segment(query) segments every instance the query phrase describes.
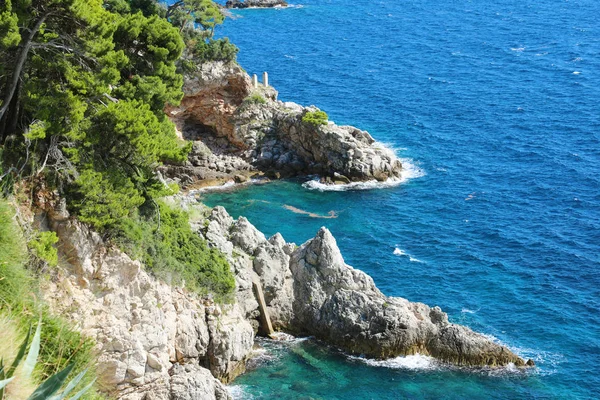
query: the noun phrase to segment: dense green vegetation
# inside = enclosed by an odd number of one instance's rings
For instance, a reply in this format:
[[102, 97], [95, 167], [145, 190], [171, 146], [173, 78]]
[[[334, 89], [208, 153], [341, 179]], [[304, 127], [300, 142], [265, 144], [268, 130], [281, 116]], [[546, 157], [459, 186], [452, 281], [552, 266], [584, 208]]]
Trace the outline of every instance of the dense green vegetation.
[[[78, 372], [93, 360], [92, 343], [70, 328], [66, 322], [50, 314], [39, 299], [39, 275], [57, 265], [56, 236], [53, 232], [33, 232], [25, 239], [12, 217], [14, 212], [2, 197], [24, 187], [30, 203], [40, 189], [55, 191], [66, 200], [70, 212], [146, 264], [148, 269], [165, 280], [181, 283], [202, 294], [212, 294], [222, 301], [229, 299], [234, 287], [234, 278], [223, 255], [212, 249], [190, 229], [187, 214], [163, 204], [159, 199], [178, 190], [165, 184], [155, 171], [162, 162], [183, 162], [191, 146], [177, 138], [174, 126], [163, 111], [167, 104], [177, 105], [182, 97], [183, 74], [192, 72], [203, 62], [216, 60], [230, 62], [235, 60], [237, 48], [226, 39], [213, 40], [214, 28], [225, 19], [219, 8], [210, 0], [178, 0], [167, 6], [155, 0], [5, 0], [0, 3], [0, 316], [15, 322], [21, 334], [43, 314], [40, 362], [36, 368], [40, 381], [73, 363]], [[91, 390], [85, 398], [95, 398], [99, 394]], [[85, 377], [81, 385], [93, 379]]]
[[193, 232], [188, 222], [188, 215], [184, 212], [159, 201], [158, 205], [160, 213], [150, 213], [150, 215], [139, 215], [126, 221], [120, 234], [116, 239], [117, 243], [127, 252], [140, 260], [154, 273], [165, 280], [177, 283], [185, 282], [187, 287], [200, 293], [205, 294], [212, 293], [218, 295], [218, 300], [225, 301], [231, 300], [226, 296], [234, 289], [235, 282], [225, 258], [217, 249], [209, 249], [205, 241]]
[[[193, 70], [190, 66], [210, 60], [234, 61], [237, 50], [227, 39], [213, 40], [214, 28], [225, 19], [219, 8], [210, 0], [179, 0], [168, 6], [152, 0], [10, 0], [0, 6], [0, 59], [0, 92], [6, 94], [0, 104], [0, 185], [6, 193], [11, 191], [11, 183], [26, 180], [33, 186], [41, 180], [66, 198], [68, 209], [82, 221], [92, 225], [107, 238], [117, 239], [129, 253], [145, 262], [150, 269], [166, 277], [168, 270], [176, 281], [184, 281], [192, 289], [224, 296], [233, 289], [232, 278], [226, 263], [190, 232], [179, 231], [172, 239], [169, 222], [173, 212], [156, 206], [158, 198], [175, 193], [177, 189], [165, 185], [156, 174], [156, 167], [165, 161], [183, 162], [191, 146], [177, 139], [174, 126], [163, 111], [166, 104], [177, 104], [182, 98], [183, 72]], [[33, 240], [30, 246], [37, 258], [51, 265], [56, 263], [50, 236]], [[177, 223], [187, 226], [185, 214], [176, 215]], [[138, 240], [139, 235], [153, 236], [153, 240]], [[193, 241], [194, 253], [184, 249]]]
[[328, 115], [323, 111], [320, 110], [316, 111], [310, 111], [305, 114], [302, 118], [302, 122], [315, 126], [327, 125], [328, 117]]
[[[0, 198], [0, 317], [9, 319], [15, 324], [18, 331], [24, 334], [32, 325], [36, 325], [40, 314], [42, 315], [42, 324], [39, 361], [36, 365], [35, 374], [40, 382], [73, 363], [73, 372], [78, 373], [91, 366], [94, 359], [92, 350], [94, 343], [69, 327], [68, 323], [61, 318], [50, 313], [40, 300], [38, 281], [26, 267], [28, 260], [24, 236], [14, 220], [15, 210], [4, 200]], [[82, 380], [78, 386], [80, 390], [94, 379], [93, 368]], [[98, 399], [102, 398], [94, 388], [82, 398], [89, 399]]]

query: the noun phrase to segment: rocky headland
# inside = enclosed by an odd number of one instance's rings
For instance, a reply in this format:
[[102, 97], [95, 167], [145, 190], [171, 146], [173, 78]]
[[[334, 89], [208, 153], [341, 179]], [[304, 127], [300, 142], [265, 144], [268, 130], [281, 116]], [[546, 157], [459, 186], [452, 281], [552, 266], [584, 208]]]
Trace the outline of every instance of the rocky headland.
[[262, 8], [285, 7], [288, 5], [286, 1], [282, 0], [228, 0], [225, 5], [225, 8], [231, 9], [232, 8], [244, 9], [245, 8]]
[[58, 233], [61, 267], [56, 271], [44, 290], [45, 299], [54, 311], [75, 322], [83, 333], [96, 339], [99, 357], [97, 368], [100, 386], [107, 392], [121, 399], [230, 399], [229, 394], [223, 385], [245, 371], [246, 361], [252, 357], [255, 334], [268, 335], [276, 331], [313, 336], [354, 354], [383, 358], [420, 353], [460, 366], [502, 366], [511, 363], [517, 366], [531, 365], [506, 348], [465, 327], [451, 323], [442, 309], [383, 295], [369, 276], [345, 263], [334, 238], [326, 228], [321, 228], [315, 237], [300, 246], [286, 242], [279, 233], [268, 239], [244, 217], [234, 220], [221, 206], [209, 210], [188, 196], [170, 200], [186, 209], [196, 208], [193, 229], [211, 245], [219, 249], [226, 255], [236, 280], [235, 299], [229, 304], [221, 304], [158, 280], [144, 270], [143, 265], [102, 240], [100, 236], [68, 215], [62, 202], [46, 206], [37, 216], [37, 221]]
[[194, 148], [185, 164], [162, 167], [163, 174], [185, 187], [192, 187], [230, 180], [243, 181], [253, 176], [284, 177], [318, 175], [324, 183], [337, 184], [366, 181], [383, 181], [400, 179], [403, 165], [391, 150], [376, 142], [369, 133], [351, 126], [339, 126], [329, 121], [318, 124], [310, 123], [304, 116], [319, 111], [315, 106], [304, 107], [294, 103], [278, 101], [276, 89], [253, 80], [239, 65], [213, 62], [203, 64], [193, 78], [187, 78], [184, 84], [185, 96], [179, 106], [166, 108], [166, 112], [176, 124], [181, 137], [194, 142]]
[[[225, 255], [236, 280], [235, 299], [224, 305], [158, 279], [145, 271], [144, 267], [68, 214], [63, 200], [43, 201], [38, 205], [37, 224], [58, 234], [61, 264], [46, 285], [44, 296], [53, 311], [76, 323], [82, 332], [96, 341], [99, 356], [97, 371], [102, 390], [121, 399], [230, 399], [224, 385], [245, 371], [247, 361], [252, 357], [255, 335], [272, 336], [276, 331], [314, 337], [352, 354], [381, 359], [420, 353], [454, 365], [473, 367], [515, 365], [520, 367], [533, 365], [487, 337], [450, 322], [442, 309], [383, 295], [368, 275], [346, 264], [332, 234], [322, 227], [314, 238], [299, 246], [286, 242], [279, 233], [268, 239], [244, 217], [235, 220], [221, 207], [208, 209], [186, 194], [167, 200], [177, 207], [194, 211], [193, 230]], [[189, 188], [234, 180], [240, 183], [254, 176], [288, 177], [318, 174], [328, 184], [400, 179], [403, 166], [391, 150], [377, 144], [366, 131], [325, 121], [315, 124], [304, 116], [320, 110], [277, 100], [277, 92], [270, 86], [256, 83], [236, 64], [205, 63], [193, 79], [185, 81], [185, 97], [179, 106], [166, 109], [182, 138], [193, 141], [193, 150], [185, 164], [161, 166], [162, 175]]]

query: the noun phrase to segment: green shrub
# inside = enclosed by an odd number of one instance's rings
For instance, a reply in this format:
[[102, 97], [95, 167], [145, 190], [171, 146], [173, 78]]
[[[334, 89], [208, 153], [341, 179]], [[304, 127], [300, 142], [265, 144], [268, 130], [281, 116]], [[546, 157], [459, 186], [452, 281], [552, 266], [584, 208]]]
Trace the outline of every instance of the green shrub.
[[144, 263], [149, 270], [162, 280], [179, 284], [185, 283], [187, 288], [202, 295], [212, 293], [221, 301], [228, 301], [235, 286], [235, 280], [227, 261], [222, 253], [216, 249], [209, 248], [206, 242], [192, 230], [189, 224], [189, 218], [186, 212], [173, 208], [164, 203], [158, 202], [159, 216], [150, 206], [146, 211], [123, 221], [120, 233], [116, 236], [115, 240], [126, 253]]
[[253, 93], [245, 98], [242, 105], [261, 104], [266, 104], [266, 99], [259, 93]]
[[27, 259], [23, 236], [13, 218], [15, 213], [11, 206], [4, 200], [0, 197], [0, 309], [13, 307], [15, 303], [26, 297], [30, 291], [32, 280], [24, 266]]
[[306, 113], [302, 118], [302, 122], [315, 126], [327, 125], [328, 117], [328, 115], [323, 111], [320, 110], [316, 111], [311, 111]]
[[54, 267], [58, 265], [58, 254], [57, 250], [54, 246], [59, 240], [55, 232], [49, 231], [36, 231], [32, 239], [28, 242], [28, 246], [33, 256], [39, 260], [48, 264], [49, 266]]
[[[84, 337], [61, 318], [51, 315], [47, 309], [43, 314], [43, 319], [41, 335], [40, 354], [40, 359], [38, 364], [40, 380], [44, 380], [61, 370], [65, 368], [70, 364], [74, 364], [74, 371], [82, 371], [90, 367], [94, 358], [94, 353], [93, 348], [95, 343], [92, 339]], [[89, 378], [84, 380], [83, 385], [91, 380], [94, 374], [89, 372]]]

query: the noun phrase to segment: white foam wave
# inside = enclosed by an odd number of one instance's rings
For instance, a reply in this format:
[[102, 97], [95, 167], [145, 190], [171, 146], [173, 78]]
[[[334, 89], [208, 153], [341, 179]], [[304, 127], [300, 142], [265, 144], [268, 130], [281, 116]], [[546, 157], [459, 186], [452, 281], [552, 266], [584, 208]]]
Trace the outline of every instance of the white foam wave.
[[230, 386], [226, 386], [229, 393], [234, 400], [245, 400], [254, 399], [254, 396], [246, 392], [246, 385], [228, 385]]
[[579, 75], [582, 73], [579, 71], [574, 71], [573, 74], [575, 75]]
[[[282, 341], [287, 342], [292, 341], [296, 341], [299, 339], [294, 336], [283, 332], [274, 332], [274, 333], [270, 335], [270, 338], [277, 341]], [[300, 338], [301, 341], [306, 340], [306, 338]]]
[[209, 186], [197, 189], [192, 191], [194, 193], [201, 193], [211, 191], [217, 191], [226, 190], [231, 188], [237, 184], [232, 180], [231, 181], [227, 181], [226, 183], [219, 185]]
[[511, 48], [512, 51], [519, 52], [523, 52], [525, 49], [525, 47], [519, 47], [517, 48]]
[[396, 247], [393, 252], [394, 255], [402, 256], [406, 255], [405, 251]]
[[397, 247], [396, 247], [393, 252], [393, 254], [399, 256], [408, 257], [409, 259], [409, 261], [414, 262], [420, 263], [424, 262], [410, 255], [403, 250]]
[[402, 356], [385, 360], [376, 360], [353, 356], [349, 356], [350, 359], [360, 361], [370, 366], [377, 367], [382, 367], [394, 369], [423, 370], [432, 370], [438, 368], [436, 360], [432, 357], [419, 354], [414, 355]]
[[391, 178], [382, 182], [375, 180], [360, 182], [353, 182], [346, 184], [337, 184], [339, 185], [321, 183], [318, 178], [305, 182], [302, 186], [307, 189], [311, 190], [328, 191], [339, 191], [362, 190], [381, 189], [394, 187], [406, 182], [409, 180], [421, 177], [425, 175], [424, 171], [413, 163], [411, 159], [406, 159], [400, 158], [403, 167], [400, 178]]
[[462, 308], [461, 311], [461, 313], [474, 314], [479, 310], [471, 310], [467, 308]]

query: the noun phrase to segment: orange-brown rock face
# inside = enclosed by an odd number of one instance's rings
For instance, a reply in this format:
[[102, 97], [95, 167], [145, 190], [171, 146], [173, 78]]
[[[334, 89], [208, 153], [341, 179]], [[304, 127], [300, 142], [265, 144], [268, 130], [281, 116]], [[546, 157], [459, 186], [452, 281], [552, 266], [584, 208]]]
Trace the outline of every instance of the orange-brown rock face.
[[185, 96], [179, 106], [168, 106], [165, 110], [166, 114], [176, 123], [179, 133], [183, 132], [186, 124], [197, 124], [208, 130], [217, 137], [226, 137], [230, 143], [240, 148], [245, 148], [244, 143], [236, 135], [235, 124], [233, 120], [233, 115], [242, 102], [251, 92], [251, 80], [238, 64], [226, 64], [221, 62], [203, 64], [193, 79], [185, 79], [184, 90]]

